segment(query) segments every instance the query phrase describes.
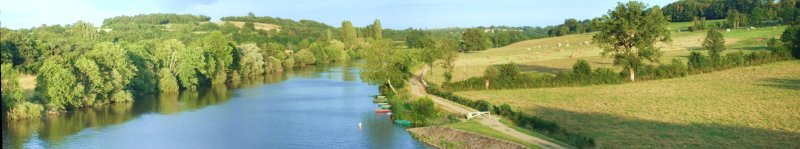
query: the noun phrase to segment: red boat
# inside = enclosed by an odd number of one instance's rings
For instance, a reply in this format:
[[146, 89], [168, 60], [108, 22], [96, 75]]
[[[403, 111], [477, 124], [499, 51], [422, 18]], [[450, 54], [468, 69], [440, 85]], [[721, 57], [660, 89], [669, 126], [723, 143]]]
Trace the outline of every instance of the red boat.
[[391, 112], [391, 110], [385, 109], [376, 109], [375, 112], [378, 113], [386, 113]]

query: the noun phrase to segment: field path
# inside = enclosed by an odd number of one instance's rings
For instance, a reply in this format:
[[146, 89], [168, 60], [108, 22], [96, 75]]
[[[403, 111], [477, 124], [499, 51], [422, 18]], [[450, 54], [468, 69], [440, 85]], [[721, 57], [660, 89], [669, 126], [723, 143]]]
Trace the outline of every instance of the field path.
[[[500, 118], [494, 115], [489, 115], [487, 116], [482, 116], [476, 118], [479, 123], [486, 126], [513, 137], [518, 139], [529, 143], [538, 145], [539, 147], [551, 149], [565, 149], [567, 148], [558, 144], [522, 133], [505, 125], [500, 122]], [[414, 75], [414, 78], [410, 81], [411, 85], [410, 87], [412, 95], [419, 97], [428, 97], [432, 99], [435, 104], [439, 105], [439, 107], [451, 112], [462, 114], [466, 114], [470, 112], [474, 112], [478, 110], [476, 110], [459, 104], [442, 98], [434, 95], [427, 94], [424, 86], [422, 82], [422, 73], [417, 73], [420, 75]], [[420, 72], [427, 72], [429, 68], [426, 65]]]

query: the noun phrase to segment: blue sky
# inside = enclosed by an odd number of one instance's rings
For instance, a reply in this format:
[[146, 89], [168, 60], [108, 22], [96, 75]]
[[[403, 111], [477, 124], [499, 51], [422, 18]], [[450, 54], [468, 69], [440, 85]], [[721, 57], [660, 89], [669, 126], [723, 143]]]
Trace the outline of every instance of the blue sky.
[[[294, 19], [307, 19], [319, 21], [336, 27], [340, 26], [342, 20], [350, 20], [357, 26], [364, 26], [371, 23], [375, 18], [380, 19], [384, 28], [403, 29], [411, 27], [416, 28], [468, 27], [498, 25], [517, 26], [543, 26], [561, 24], [565, 18], [590, 19], [604, 14], [618, 2], [625, 2], [629, 0], [443, 0], [439, 1], [429, 0], [307, 0], [281, 1], [235, 0], [126, 0], [122, 1], [112, 0], [0, 0], [0, 25], [11, 29], [28, 28], [45, 24], [70, 24], [80, 20], [88, 21], [98, 26], [102, 24], [103, 19], [121, 15], [133, 15], [147, 13], [163, 13], [200, 14], [212, 17], [212, 21], [218, 21], [219, 17], [230, 16], [245, 16], [249, 11], [258, 16], [269, 16]], [[676, 0], [643, 0], [646, 4], [663, 6]]]

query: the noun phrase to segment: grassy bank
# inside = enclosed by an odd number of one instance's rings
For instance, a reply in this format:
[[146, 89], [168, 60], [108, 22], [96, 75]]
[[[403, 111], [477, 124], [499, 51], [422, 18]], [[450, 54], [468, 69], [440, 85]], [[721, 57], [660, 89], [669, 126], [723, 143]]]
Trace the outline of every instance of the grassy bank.
[[495, 104], [509, 103], [514, 108], [558, 123], [567, 129], [594, 137], [601, 148], [636, 148], [657, 146], [671, 148], [770, 148], [800, 146], [796, 140], [800, 140], [800, 115], [792, 114], [800, 110], [800, 74], [800, 61], [795, 60], [747, 67], [743, 67], [717, 72], [690, 76], [682, 78], [637, 82], [618, 85], [603, 85], [580, 87], [457, 92], [464, 97], [487, 100]]

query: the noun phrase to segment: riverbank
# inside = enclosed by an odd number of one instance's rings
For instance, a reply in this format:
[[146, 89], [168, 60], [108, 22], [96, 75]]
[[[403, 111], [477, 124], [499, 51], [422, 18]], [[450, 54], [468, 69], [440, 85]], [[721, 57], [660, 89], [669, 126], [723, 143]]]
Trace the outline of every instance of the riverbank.
[[501, 140], [490, 137], [448, 127], [440, 126], [431, 126], [427, 127], [411, 128], [407, 130], [411, 132], [414, 137], [419, 140], [437, 148], [454, 148], [477, 149], [493, 148], [514, 149], [522, 149], [529, 148], [520, 144]]

